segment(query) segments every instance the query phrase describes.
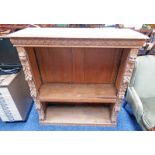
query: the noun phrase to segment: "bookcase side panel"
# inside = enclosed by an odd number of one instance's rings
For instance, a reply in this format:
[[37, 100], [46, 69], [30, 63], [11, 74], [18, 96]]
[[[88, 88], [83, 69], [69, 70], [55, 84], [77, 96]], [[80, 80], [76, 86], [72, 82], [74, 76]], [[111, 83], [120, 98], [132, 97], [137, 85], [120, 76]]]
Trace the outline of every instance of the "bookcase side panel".
[[138, 49], [124, 49], [121, 62], [118, 74], [116, 81], [116, 85], [115, 83], [117, 90], [117, 97], [116, 104], [114, 108], [114, 110], [112, 114], [112, 121], [116, 121], [117, 115], [117, 114], [119, 111], [123, 100], [125, 95], [126, 90], [130, 81], [134, 67], [134, 66], [138, 52]]
[[31, 64], [29, 62], [29, 58], [27, 53], [26, 48], [22, 47], [17, 47], [17, 51], [18, 51], [19, 58], [21, 62], [25, 76], [25, 79], [28, 83], [30, 91], [30, 93], [33, 99], [37, 109], [39, 113], [39, 119], [42, 120], [44, 119], [44, 112], [45, 108], [40, 102], [37, 98], [38, 92], [38, 90], [35, 84], [31, 68]]

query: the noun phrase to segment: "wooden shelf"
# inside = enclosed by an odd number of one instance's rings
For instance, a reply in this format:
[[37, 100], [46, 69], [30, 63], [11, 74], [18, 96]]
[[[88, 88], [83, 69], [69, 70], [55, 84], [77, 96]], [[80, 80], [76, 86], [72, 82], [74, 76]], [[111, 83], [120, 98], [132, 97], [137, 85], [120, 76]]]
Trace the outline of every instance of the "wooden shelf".
[[39, 91], [39, 94], [38, 99], [43, 102], [79, 102], [94, 103], [92, 102], [99, 103], [115, 103], [116, 101], [116, 90], [114, 86], [115, 85], [109, 84], [57, 84], [53, 83], [55, 84], [46, 84], [42, 85]]
[[111, 114], [109, 106], [106, 105], [102, 106], [66, 106], [62, 105], [64, 106], [48, 106], [45, 113], [45, 119], [40, 123], [46, 124], [50, 124], [75, 125], [90, 125], [101, 126], [99, 125], [111, 126], [115, 125], [115, 124], [111, 122]]

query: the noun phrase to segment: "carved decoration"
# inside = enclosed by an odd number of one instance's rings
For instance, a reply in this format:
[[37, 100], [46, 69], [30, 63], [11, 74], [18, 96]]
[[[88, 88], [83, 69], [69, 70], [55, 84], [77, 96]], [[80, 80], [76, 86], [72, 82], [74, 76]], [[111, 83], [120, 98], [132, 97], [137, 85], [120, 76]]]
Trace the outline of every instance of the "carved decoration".
[[112, 39], [93, 39], [95, 38], [91, 39], [87, 38], [88, 39], [74, 38], [11, 38], [12, 43], [16, 46], [33, 47], [69, 47], [107, 47], [128, 48], [137, 48], [141, 47], [142, 44], [144, 44], [144, 40], [132, 40], [126, 39], [128, 40], [122, 39], [116, 39], [118, 40]]
[[17, 47], [17, 51], [18, 51], [19, 58], [21, 62], [25, 76], [25, 79], [28, 83], [30, 91], [30, 93], [33, 99], [37, 109], [39, 113], [39, 119], [42, 120], [44, 119], [44, 108], [43, 106], [37, 98], [37, 90], [35, 86], [31, 71], [29, 63], [27, 54], [25, 48], [21, 47]]
[[129, 53], [128, 57], [126, 61], [125, 71], [124, 72], [122, 82], [121, 80], [121, 85], [118, 93], [117, 96], [116, 104], [113, 112], [112, 113], [111, 118], [112, 122], [116, 122], [117, 120], [117, 115], [120, 110], [121, 105], [125, 95], [125, 93], [129, 83], [130, 83], [130, 79], [131, 79], [134, 67], [134, 66], [138, 52], [138, 49], [131, 49]]

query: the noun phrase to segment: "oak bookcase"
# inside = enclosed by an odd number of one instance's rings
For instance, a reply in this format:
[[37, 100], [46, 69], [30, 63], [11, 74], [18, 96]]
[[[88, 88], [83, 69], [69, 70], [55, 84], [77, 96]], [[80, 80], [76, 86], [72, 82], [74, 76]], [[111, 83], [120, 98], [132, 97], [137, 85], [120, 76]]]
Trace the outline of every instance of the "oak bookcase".
[[11, 41], [18, 51], [19, 57], [21, 61], [25, 75], [25, 78], [28, 82], [32, 96], [35, 102], [37, 110], [38, 110], [41, 123], [49, 124], [88, 125], [99, 125], [103, 126], [107, 125], [109, 126], [117, 124], [117, 114], [119, 110], [132, 74], [133, 69], [138, 50], [145, 42], [148, 38], [144, 35], [129, 29], [101, 28], [82, 28], [84, 29], [76, 28], [27, 28], [8, 35]]

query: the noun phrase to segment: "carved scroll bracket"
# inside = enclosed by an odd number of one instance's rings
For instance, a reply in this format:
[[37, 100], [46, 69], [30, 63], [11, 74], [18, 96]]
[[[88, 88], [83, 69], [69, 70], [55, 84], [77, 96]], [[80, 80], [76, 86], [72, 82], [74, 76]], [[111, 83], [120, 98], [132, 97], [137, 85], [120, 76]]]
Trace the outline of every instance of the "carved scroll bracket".
[[27, 54], [25, 48], [21, 47], [17, 47], [17, 51], [18, 51], [19, 58], [21, 62], [25, 76], [25, 79], [28, 83], [30, 91], [30, 93], [33, 99], [37, 109], [39, 112], [39, 118], [40, 120], [44, 119], [44, 107], [43, 109], [42, 105], [38, 99], [37, 101], [37, 90], [35, 86], [34, 80], [33, 79], [31, 70], [30, 65], [29, 63]]
[[129, 83], [130, 83], [130, 79], [131, 79], [134, 67], [135, 62], [137, 57], [138, 51], [138, 49], [131, 49], [127, 58], [126, 63], [125, 72], [124, 70], [123, 78], [122, 80], [120, 89], [118, 93], [117, 98], [115, 110], [115, 112], [118, 112], [120, 109], [121, 104], [124, 98], [125, 93]]

